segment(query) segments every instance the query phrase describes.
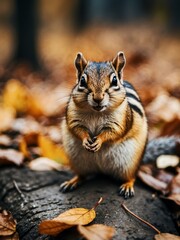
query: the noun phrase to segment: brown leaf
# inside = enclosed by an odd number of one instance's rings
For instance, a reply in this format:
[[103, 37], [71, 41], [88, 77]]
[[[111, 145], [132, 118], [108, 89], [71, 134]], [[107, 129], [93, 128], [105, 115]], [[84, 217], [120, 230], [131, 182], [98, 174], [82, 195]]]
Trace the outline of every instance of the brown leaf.
[[115, 229], [112, 227], [101, 224], [92, 224], [94, 225], [86, 226], [78, 225], [78, 231], [88, 240], [111, 240], [115, 233]]
[[169, 196], [165, 197], [162, 198], [166, 200], [171, 200], [176, 204], [179, 206], [180, 206], [180, 194], [170, 194]]
[[139, 170], [138, 173], [138, 177], [145, 183], [149, 186], [155, 189], [163, 192], [164, 191], [165, 191], [168, 185], [167, 183], [161, 181], [146, 173], [141, 170]]
[[19, 138], [19, 150], [23, 153], [25, 157], [30, 158], [30, 153], [28, 147], [31, 146], [37, 145], [38, 133], [36, 132], [31, 132], [26, 134], [25, 134]]
[[22, 153], [16, 150], [12, 149], [0, 149], [0, 164], [11, 164], [13, 163], [19, 166], [20, 165], [24, 162], [23, 161], [24, 157]]
[[169, 184], [168, 187], [168, 192], [171, 194], [180, 194], [180, 168], [177, 168], [178, 173], [172, 180]]
[[58, 235], [60, 233], [66, 229], [73, 227], [72, 225], [69, 225], [54, 219], [50, 220], [46, 220], [42, 221], [39, 225], [39, 233], [44, 234], [46, 234], [54, 236]]
[[19, 240], [19, 235], [16, 231], [14, 234], [8, 236], [4, 236], [0, 238], [0, 240]]
[[154, 165], [147, 164], [140, 166], [138, 173], [138, 177], [145, 183], [151, 187], [162, 192], [164, 194], [168, 194], [169, 192], [169, 191], [168, 187], [171, 182], [175, 176], [175, 173], [162, 169], [157, 169]]
[[166, 233], [159, 233], [161, 234], [157, 234], [154, 236], [154, 240], [179, 240], [180, 238], [180, 237], [172, 234]]
[[151, 119], [152, 117], [153, 119], [153, 120], [158, 122], [159, 121], [169, 122], [176, 118], [180, 118], [179, 104], [179, 100], [173, 97], [168, 96], [168, 95], [163, 92], [164, 93], [159, 94], [147, 107], [146, 110], [148, 115], [149, 114]]
[[0, 236], [8, 236], [14, 234], [16, 231], [16, 223], [14, 219], [13, 218], [11, 213], [5, 210], [3, 210], [0, 214]]
[[39, 135], [38, 139], [38, 143], [42, 153], [42, 156], [45, 157], [52, 159], [62, 164], [67, 165], [69, 164], [69, 161], [67, 156], [64, 151], [63, 147], [56, 144], [47, 137], [42, 135]]
[[51, 220], [47, 220], [43, 221], [39, 224], [39, 231], [41, 234], [56, 235], [63, 231], [64, 230], [80, 224], [83, 225], [89, 224], [95, 218], [96, 214], [94, 210], [94, 209], [77, 208], [73, 208], [62, 213], [57, 217]]

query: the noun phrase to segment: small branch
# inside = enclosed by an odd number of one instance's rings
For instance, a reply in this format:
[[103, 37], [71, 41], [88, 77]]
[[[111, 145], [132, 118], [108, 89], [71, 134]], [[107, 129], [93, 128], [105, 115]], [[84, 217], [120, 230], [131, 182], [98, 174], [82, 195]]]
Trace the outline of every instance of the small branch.
[[99, 201], [94, 205], [92, 209], [94, 209], [104, 200], [102, 199], [104, 198], [100, 197]]
[[26, 200], [25, 196], [22, 192], [18, 186], [16, 181], [14, 180], [13, 179], [13, 183], [15, 187], [15, 188], [20, 195], [20, 196], [22, 199], [22, 200], [26, 202]]
[[124, 209], [133, 216], [142, 222], [150, 227], [159, 234], [161, 233], [158, 229], [148, 222], [144, 220], [131, 211], [122, 203], [121, 205], [123, 209]]

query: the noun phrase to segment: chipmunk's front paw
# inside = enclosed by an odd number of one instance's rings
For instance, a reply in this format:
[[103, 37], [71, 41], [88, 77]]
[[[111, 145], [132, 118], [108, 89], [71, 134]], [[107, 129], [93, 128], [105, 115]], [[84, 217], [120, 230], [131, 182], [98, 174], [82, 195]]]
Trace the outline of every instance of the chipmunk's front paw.
[[96, 137], [93, 138], [93, 143], [91, 145], [91, 150], [92, 152], [96, 152], [101, 148], [102, 144], [102, 140], [100, 138]]
[[85, 149], [89, 151], [91, 151], [91, 147], [93, 142], [91, 139], [92, 138], [85, 138], [84, 140], [83, 138], [83, 143], [82, 144]]

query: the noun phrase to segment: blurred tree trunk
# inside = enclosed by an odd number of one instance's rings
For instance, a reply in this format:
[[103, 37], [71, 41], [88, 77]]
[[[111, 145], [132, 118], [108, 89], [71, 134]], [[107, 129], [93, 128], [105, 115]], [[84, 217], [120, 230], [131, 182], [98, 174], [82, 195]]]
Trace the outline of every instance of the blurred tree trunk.
[[15, 52], [14, 61], [17, 63], [24, 63], [29, 65], [35, 70], [39, 69], [39, 63], [37, 51], [37, 1], [35, 0], [15, 0], [15, 32], [17, 40], [17, 43]]

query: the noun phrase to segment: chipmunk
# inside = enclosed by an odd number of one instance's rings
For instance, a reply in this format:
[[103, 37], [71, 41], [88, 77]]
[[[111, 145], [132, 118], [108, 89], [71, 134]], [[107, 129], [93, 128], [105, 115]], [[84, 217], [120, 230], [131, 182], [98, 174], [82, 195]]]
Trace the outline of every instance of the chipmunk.
[[98, 62], [86, 61], [82, 53], [78, 53], [75, 60], [75, 64], [77, 71], [77, 82], [70, 95], [66, 113], [66, 118], [62, 123], [62, 132], [64, 148], [70, 160], [70, 165], [77, 175], [70, 180], [61, 184], [60, 191], [65, 192], [75, 189], [86, 177], [92, 174], [101, 173], [111, 176], [123, 182], [119, 188], [118, 194], [127, 198], [134, 196], [134, 183], [136, 178], [136, 174], [144, 153], [146, 147], [148, 130], [147, 120], [144, 109], [142, 105], [139, 97], [133, 86], [128, 82], [123, 80], [123, 70], [126, 60], [123, 52], [118, 52], [116, 57], [112, 61]]

